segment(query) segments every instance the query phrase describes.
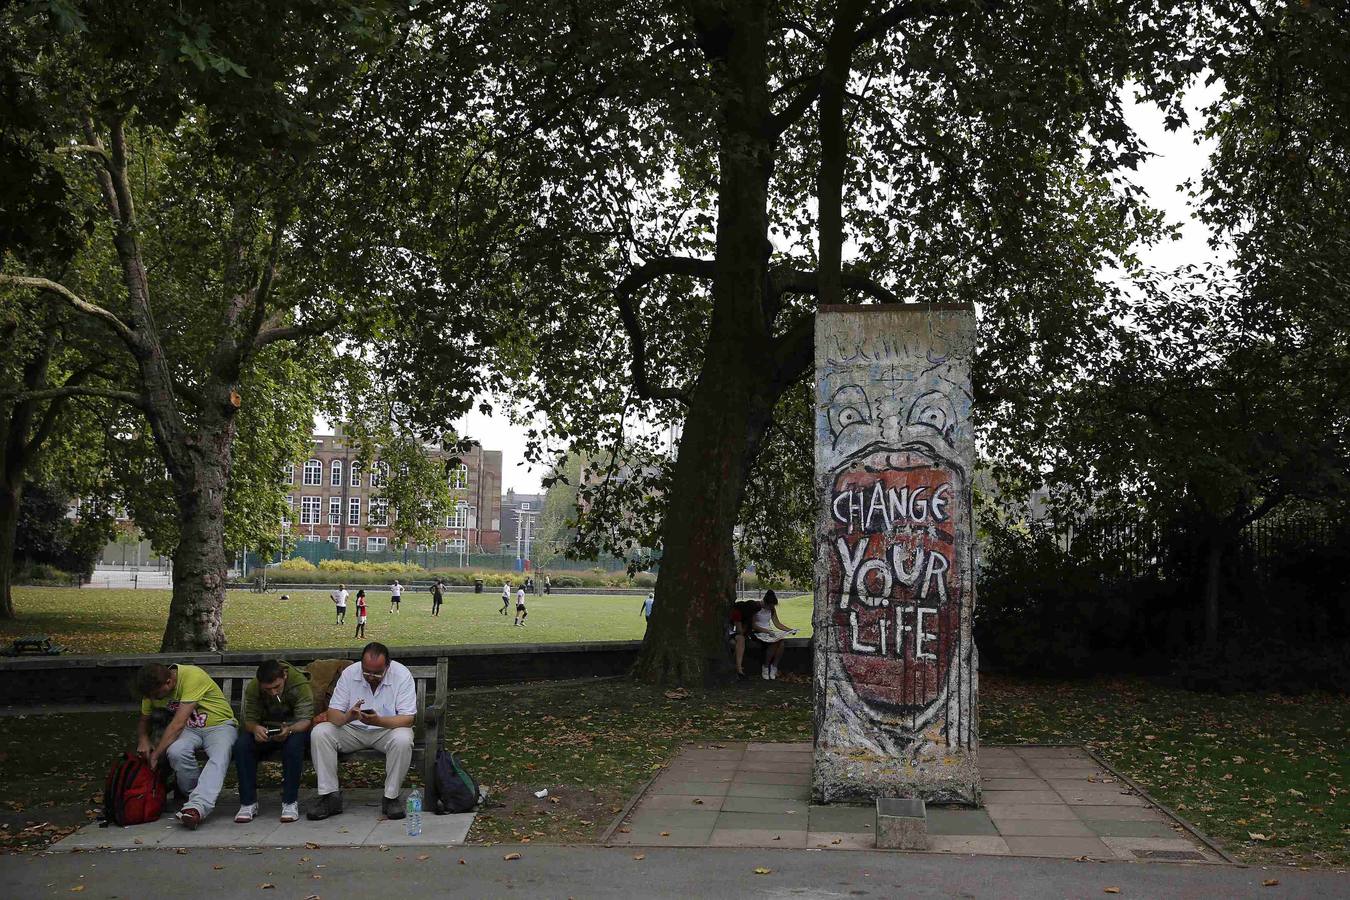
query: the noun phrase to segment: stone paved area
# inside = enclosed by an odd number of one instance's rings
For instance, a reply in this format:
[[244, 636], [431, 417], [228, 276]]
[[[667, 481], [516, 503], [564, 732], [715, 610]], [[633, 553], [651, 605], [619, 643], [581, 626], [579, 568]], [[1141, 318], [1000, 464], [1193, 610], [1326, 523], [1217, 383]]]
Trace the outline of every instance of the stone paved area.
[[[260, 791], [261, 814], [250, 824], [235, 824], [232, 819], [238, 809], [237, 798], [228, 794], [208, 819], [195, 831], [188, 831], [168, 813], [157, 822], [138, 826], [101, 828], [96, 824], [87, 826], [53, 845], [52, 852], [93, 849], [274, 847], [435, 846], [462, 845], [475, 816], [471, 813], [439, 816], [424, 813], [422, 834], [416, 838], [406, 835], [406, 820], [386, 820], [379, 812], [380, 790], [344, 790], [344, 813], [320, 822], [301, 821], [285, 824], [279, 823], [280, 792]], [[314, 792], [301, 791], [302, 813]]]
[[[1222, 862], [1216, 854], [1078, 749], [1041, 747], [985, 747], [979, 751], [984, 808], [928, 808], [929, 850], [936, 852], [1018, 856], [1199, 862]], [[655, 779], [610, 840], [613, 845], [854, 849], [873, 849], [874, 807], [810, 804], [811, 744], [725, 743], [690, 745]]]

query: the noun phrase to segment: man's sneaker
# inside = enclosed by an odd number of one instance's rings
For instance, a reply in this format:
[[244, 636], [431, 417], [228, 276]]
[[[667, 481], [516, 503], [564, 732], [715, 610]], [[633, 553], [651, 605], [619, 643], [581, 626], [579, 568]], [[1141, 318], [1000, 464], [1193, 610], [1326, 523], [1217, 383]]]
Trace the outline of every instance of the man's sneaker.
[[769, 666], [769, 676], [770, 680], [776, 680], [778, 673], [778, 666], [776, 664]]
[[767, 666], [763, 666], [761, 672], [762, 679], [767, 680], [771, 678], [770, 672], [770, 668]]
[[318, 821], [341, 813], [343, 809], [341, 791], [319, 796], [310, 807], [306, 817], [312, 821]]
[[175, 814], [180, 823], [189, 830], [196, 830], [202, 821], [202, 816], [200, 811], [192, 807], [185, 807]]
[[381, 807], [383, 815], [390, 819], [401, 819], [405, 817], [406, 811], [404, 806], [399, 797], [391, 798], [383, 797]]
[[289, 803], [283, 803], [280, 819], [281, 823], [290, 823], [298, 821], [300, 815], [298, 802], [293, 802]]
[[234, 819], [236, 823], [243, 824], [250, 823], [258, 814], [260, 806], [256, 803], [242, 805]]

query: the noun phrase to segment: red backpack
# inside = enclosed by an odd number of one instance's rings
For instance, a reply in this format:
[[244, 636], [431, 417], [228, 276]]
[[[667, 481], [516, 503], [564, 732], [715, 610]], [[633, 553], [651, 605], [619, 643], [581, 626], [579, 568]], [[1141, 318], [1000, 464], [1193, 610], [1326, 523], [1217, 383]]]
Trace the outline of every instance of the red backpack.
[[126, 826], [158, 821], [166, 802], [166, 788], [165, 779], [152, 769], [144, 757], [132, 752], [126, 752], [113, 763], [106, 780], [103, 805], [105, 823]]

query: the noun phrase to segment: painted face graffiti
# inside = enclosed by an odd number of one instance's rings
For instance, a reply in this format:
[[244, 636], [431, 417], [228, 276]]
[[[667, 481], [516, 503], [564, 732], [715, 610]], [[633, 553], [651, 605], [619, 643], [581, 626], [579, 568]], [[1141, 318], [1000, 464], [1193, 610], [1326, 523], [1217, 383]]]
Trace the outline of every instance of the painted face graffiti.
[[912, 717], [939, 699], [960, 625], [961, 575], [956, 539], [963, 482], [960, 472], [917, 447], [902, 451], [872, 454], [844, 468], [834, 478], [831, 494], [832, 527], [829, 548], [821, 547], [829, 558], [828, 591], [836, 650], [854, 690], [863, 701], [888, 712]]

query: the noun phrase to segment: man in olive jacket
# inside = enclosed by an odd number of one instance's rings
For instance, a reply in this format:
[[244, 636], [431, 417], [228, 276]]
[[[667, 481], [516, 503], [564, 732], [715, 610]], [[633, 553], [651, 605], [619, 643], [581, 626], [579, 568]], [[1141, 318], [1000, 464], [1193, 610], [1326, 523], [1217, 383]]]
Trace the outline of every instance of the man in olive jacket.
[[236, 823], [250, 823], [258, 813], [256, 774], [258, 762], [280, 750], [283, 764], [283, 781], [281, 823], [293, 822], [299, 819], [298, 794], [314, 709], [312, 688], [304, 671], [284, 661], [266, 660], [258, 667], [256, 677], [245, 686], [242, 705], [241, 725], [235, 747], [235, 757], [241, 807], [235, 818]]

